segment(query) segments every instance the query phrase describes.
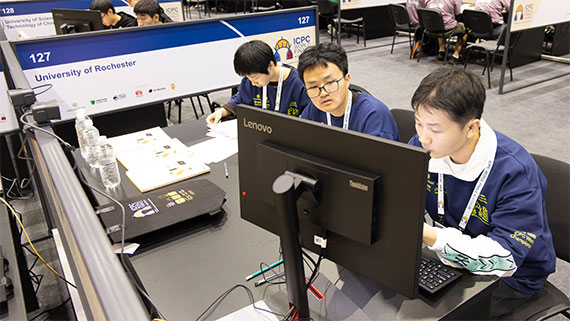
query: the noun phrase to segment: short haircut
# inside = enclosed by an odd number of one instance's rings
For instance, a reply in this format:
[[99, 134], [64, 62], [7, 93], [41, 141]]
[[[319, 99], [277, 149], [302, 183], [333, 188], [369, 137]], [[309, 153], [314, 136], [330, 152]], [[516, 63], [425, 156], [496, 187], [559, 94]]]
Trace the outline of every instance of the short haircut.
[[486, 96], [485, 89], [478, 76], [463, 68], [457, 68], [449, 66], [436, 69], [423, 79], [414, 93], [411, 102], [412, 108], [415, 112], [421, 106], [428, 109], [432, 108], [446, 112], [451, 119], [462, 126], [472, 119], [480, 119], [482, 115]]
[[241, 45], [236, 51], [234, 55], [234, 69], [237, 74], [243, 77], [255, 73], [269, 74], [268, 67], [270, 62], [273, 62], [275, 66], [277, 63], [275, 56], [271, 47], [265, 42], [258, 40], [252, 40]]
[[344, 77], [348, 74], [348, 64], [347, 55], [344, 49], [336, 43], [327, 42], [321, 43], [316, 46], [312, 46], [305, 49], [303, 53], [299, 56], [298, 69], [299, 78], [304, 82], [304, 71], [319, 66], [328, 67], [328, 63], [333, 63], [342, 71]]
[[101, 11], [101, 13], [107, 14], [108, 10], [111, 9], [114, 14], [115, 10], [114, 6], [110, 0], [94, 0], [90, 5], [89, 9], [92, 10], [97, 10]]
[[161, 8], [159, 4], [156, 0], [140, 0], [135, 6], [133, 9], [135, 14], [138, 15], [148, 15], [152, 18], [156, 15], [161, 15]]

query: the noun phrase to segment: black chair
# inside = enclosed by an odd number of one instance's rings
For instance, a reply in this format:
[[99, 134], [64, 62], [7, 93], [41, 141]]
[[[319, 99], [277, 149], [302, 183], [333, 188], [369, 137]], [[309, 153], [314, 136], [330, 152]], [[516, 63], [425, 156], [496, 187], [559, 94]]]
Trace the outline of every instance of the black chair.
[[462, 14], [464, 24], [469, 34], [473, 35], [474, 34], [484, 35], [488, 34], [489, 36], [488, 40], [492, 40], [490, 38], [492, 34], [494, 29], [491, 16], [488, 12], [480, 10], [469, 9], [465, 9]]
[[[317, 2], [318, 8], [318, 15], [326, 21], [326, 26], [331, 25], [331, 29], [332, 27], [332, 20], [336, 18], [337, 14], [337, 11], [334, 5], [328, 0], [321, 0]], [[331, 42], [333, 41], [334, 34], [335, 35], [332, 29], [330, 30]]]
[[[570, 262], [570, 222], [570, 164], [540, 155], [532, 154], [534, 159], [544, 174], [548, 182], [545, 203], [549, 226], [552, 234], [556, 255], [559, 259]], [[499, 318], [499, 320], [545, 320], [560, 313], [570, 320], [570, 301], [567, 295], [547, 281], [541, 291], [533, 296], [530, 300], [512, 312]]]
[[349, 89], [357, 90], [363, 92], [370, 94], [371, 94], [370, 92], [363, 87], [353, 83], [352, 82], [349, 86]]
[[415, 116], [413, 110], [395, 109], [391, 109], [391, 112], [395, 120], [396, 124], [398, 128], [400, 138], [400, 142], [404, 143], [408, 143], [411, 138], [416, 135], [415, 124]]
[[199, 19], [201, 19], [201, 15], [200, 8], [201, 6], [204, 11], [204, 15], [206, 16], [206, 15], [210, 16], [208, 0], [183, 0], [183, 4], [187, 9], [186, 8], [187, 16], [190, 20], [191, 18], [191, 9], [192, 7], [196, 7], [199, 15]]
[[278, 2], [278, 1], [274, 0], [268, 1], [270, 0], [255, 0], [254, 3], [253, 11], [256, 12], [264, 12], [269, 11], [276, 10], [281, 8], [281, 6]]
[[417, 9], [420, 25], [424, 30], [420, 44], [418, 58], [418, 62], [420, 61], [424, 39], [426, 34], [431, 37], [438, 38], [445, 38], [445, 50], [444, 63], [446, 62], [449, 48], [448, 44], [451, 37], [455, 35], [461, 35], [461, 33], [446, 32], [444, 26], [443, 18], [441, 14], [438, 10], [423, 8], [419, 8]]
[[293, 8], [307, 6], [312, 5], [306, 0], [281, 0], [280, 2], [281, 6], [285, 9], [289, 8]]
[[[341, 27], [344, 27], [348, 35], [352, 33], [357, 35], [357, 43], [359, 43], [359, 38], [362, 33], [364, 47], [366, 47], [366, 39], [365, 26], [366, 22], [364, 16], [349, 16], [353, 13], [341, 13], [341, 19], [333, 18], [332, 20], [334, 23], [337, 32], [341, 32]], [[331, 38], [335, 38], [332, 37], [333, 33], [331, 31]]]
[[[487, 71], [488, 85], [491, 89], [490, 72], [492, 71], [494, 62], [497, 55], [507, 54], [507, 65], [509, 68], [511, 81], [513, 81], [512, 68], [510, 62], [513, 48], [517, 45], [521, 35], [521, 32], [511, 33], [511, 36], [508, 48], [506, 48], [506, 54], [504, 46], [507, 28], [504, 28], [497, 40], [491, 40], [473, 44], [470, 44], [465, 48], [466, 54], [464, 65], [465, 69], [469, 61], [470, 54], [473, 49], [485, 52], [485, 66], [482, 75]], [[493, 56], [489, 59], [489, 55]]]
[[408, 33], [410, 49], [410, 53], [412, 52], [413, 48], [411, 33], [413, 33], [414, 29], [411, 25], [409, 16], [405, 6], [400, 4], [389, 4], [388, 7], [394, 26], [394, 33], [392, 45], [391, 50], [392, 55], [396, 36], [398, 31], [404, 32]]

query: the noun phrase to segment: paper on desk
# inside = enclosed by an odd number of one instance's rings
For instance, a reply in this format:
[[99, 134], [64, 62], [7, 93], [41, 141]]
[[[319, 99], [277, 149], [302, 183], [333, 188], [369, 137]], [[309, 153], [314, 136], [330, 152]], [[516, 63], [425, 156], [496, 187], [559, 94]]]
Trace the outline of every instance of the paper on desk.
[[[140, 245], [141, 244], [135, 243], [125, 243], [125, 246], [123, 252], [125, 254], [127, 254], [131, 255], [137, 250]], [[114, 253], [119, 254], [121, 253], [121, 243], [115, 243], [117, 244], [113, 244], [112, 246]]]
[[[273, 321], [278, 321], [277, 317], [273, 314], [254, 308], [253, 305], [249, 305], [241, 309], [223, 317], [216, 320], [226, 321], [230, 321], [237, 320], [235, 321], [250, 320]], [[270, 311], [271, 311], [265, 303], [264, 301], [259, 301], [255, 303], [255, 307]]]
[[217, 137], [191, 146], [187, 149], [190, 156], [200, 159], [204, 163], [216, 163], [221, 161], [237, 153], [238, 151], [238, 144], [237, 139], [232, 139], [224, 137]]
[[224, 137], [232, 139], [237, 139], [237, 119], [233, 119], [235, 120], [226, 121], [219, 123], [215, 125], [209, 125], [209, 132], [205, 135], [212, 137]]

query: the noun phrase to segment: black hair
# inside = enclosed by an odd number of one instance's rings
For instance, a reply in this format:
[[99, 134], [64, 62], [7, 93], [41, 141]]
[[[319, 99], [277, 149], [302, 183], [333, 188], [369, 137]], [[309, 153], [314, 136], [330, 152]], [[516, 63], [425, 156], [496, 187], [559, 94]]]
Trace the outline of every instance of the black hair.
[[94, 0], [90, 5], [89, 9], [92, 10], [97, 10], [101, 11], [101, 13], [107, 14], [108, 10], [111, 9], [113, 13], [116, 13], [115, 10], [114, 6], [110, 0]]
[[256, 40], [252, 40], [241, 45], [236, 51], [234, 55], [234, 69], [237, 74], [244, 77], [253, 73], [258, 73], [269, 74], [268, 68], [270, 61], [277, 65], [277, 62], [272, 49], [269, 45], [262, 41]]
[[420, 105], [428, 109], [432, 108], [446, 112], [450, 117], [454, 121], [462, 126], [472, 119], [480, 119], [482, 115], [486, 96], [485, 89], [478, 76], [463, 68], [457, 68], [448, 66], [436, 69], [423, 79], [414, 93], [411, 102], [412, 108], [415, 112]]
[[345, 51], [342, 47], [335, 43], [325, 42], [327, 43], [321, 43], [316, 46], [312, 46], [305, 49], [303, 53], [299, 57], [298, 67], [297, 68], [300, 79], [304, 82], [304, 71], [319, 66], [327, 67], [329, 63], [335, 64], [342, 72], [345, 77], [348, 73], [348, 64], [347, 55]]
[[160, 16], [161, 12], [161, 8], [159, 4], [156, 0], [140, 0], [135, 6], [133, 9], [135, 14], [138, 15], [148, 15], [152, 18], [156, 15]]

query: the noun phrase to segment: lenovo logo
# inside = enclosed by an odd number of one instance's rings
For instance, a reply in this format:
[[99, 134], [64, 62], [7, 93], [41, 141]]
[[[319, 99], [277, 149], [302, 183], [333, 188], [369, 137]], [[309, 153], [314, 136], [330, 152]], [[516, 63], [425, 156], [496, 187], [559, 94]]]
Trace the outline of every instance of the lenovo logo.
[[244, 117], [243, 122], [244, 127], [252, 129], [270, 134], [272, 133], [272, 127], [267, 125], [254, 122], [250, 121], [247, 121]]
[[349, 185], [350, 187], [364, 191], [368, 192], [368, 186], [365, 185], [361, 183], [350, 180], [349, 181]]

